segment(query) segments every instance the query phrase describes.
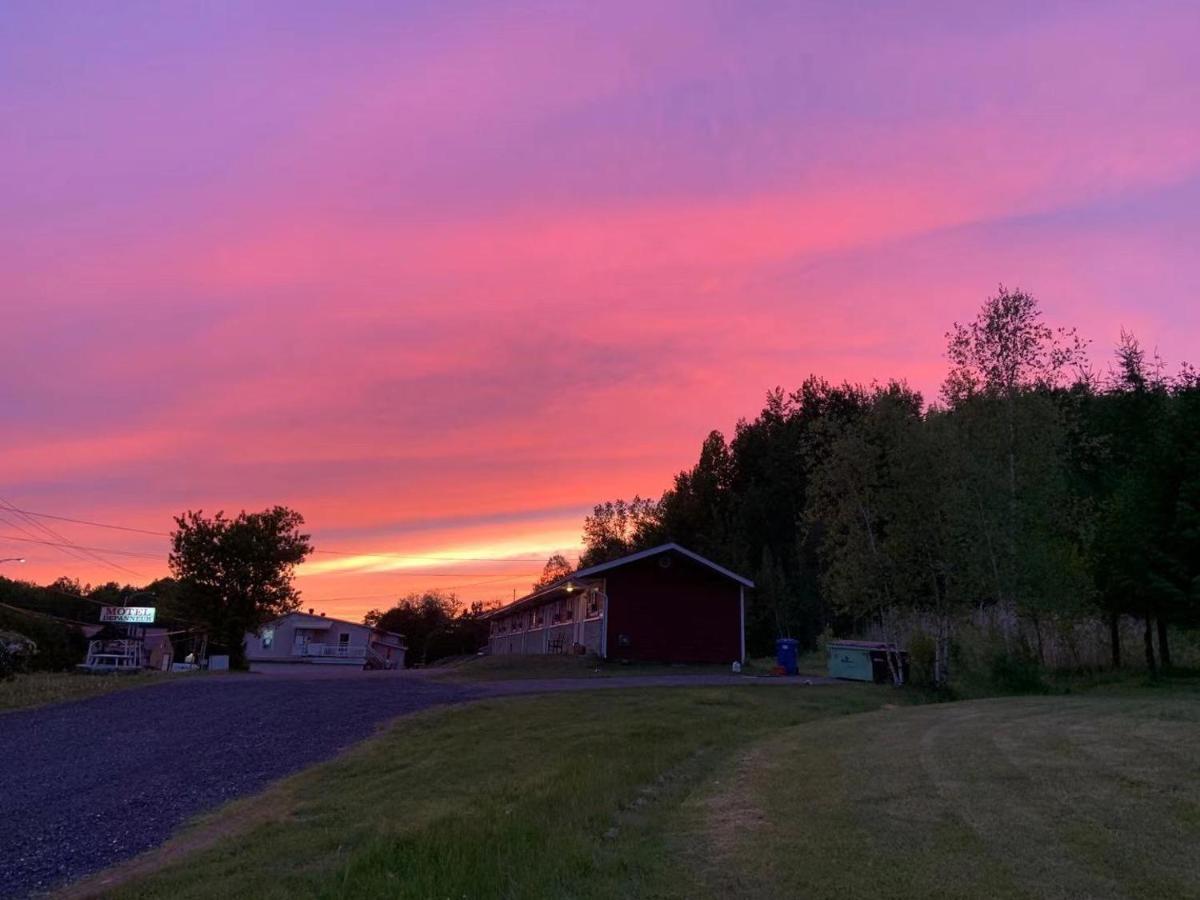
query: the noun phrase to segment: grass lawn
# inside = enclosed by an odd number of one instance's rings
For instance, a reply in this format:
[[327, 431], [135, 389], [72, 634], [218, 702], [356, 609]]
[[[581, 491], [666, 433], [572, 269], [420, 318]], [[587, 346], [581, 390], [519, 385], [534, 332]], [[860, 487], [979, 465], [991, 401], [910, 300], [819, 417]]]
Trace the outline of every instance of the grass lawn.
[[1178, 688], [1103, 691], [1087, 696], [992, 699], [889, 710], [788, 728], [746, 750], [730, 775], [713, 780], [687, 802], [685, 847], [691, 848], [693, 875], [711, 896], [884, 897], [1200, 897], [1200, 693], [1194, 683]]
[[[724, 675], [731, 674], [731, 666], [722, 664], [704, 665], [675, 665], [656, 663], [624, 663], [600, 660], [592, 656], [542, 655], [511, 655], [461, 657], [430, 667], [437, 672], [432, 676], [439, 680], [462, 682], [556, 678], [605, 678], [639, 675]], [[800, 675], [823, 676], [827, 674], [824, 652], [815, 651], [799, 658]], [[748, 660], [742, 671], [748, 675], [769, 675], [775, 664], [774, 658], [762, 657]]]
[[647, 689], [491, 700], [412, 716], [344, 755], [206, 817], [161, 849], [87, 887], [107, 897], [405, 897], [422, 898], [965, 897], [1200, 897], [1200, 695], [1194, 682], [1173, 688], [1109, 690], [1081, 695], [904, 705], [905, 693], [868, 685]]
[[121, 690], [148, 685], [166, 680], [162, 673], [150, 673], [98, 675], [88, 675], [65, 672], [36, 672], [17, 676], [5, 681], [0, 681], [0, 712], [34, 707], [71, 700], [82, 699]]
[[92, 882], [104, 897], [290, 897], [535, 898], [654, 896], [678, 880], [678, 857], [670, 849], [673, 823], [685, 798], [713, 772], [730, 764], [738, 750], [787, 726], [877, 708], [896, 697], [887, 687], [745, 687], [645, 689], [491, 700], [412, 716], [333, 761], [283, 781], [259, 797], [241, 801], [201, 821], [146, 862], [168, 861], [165, 868], [122, 886]]
[[[459, 682], [559, 678], [609, 678], [622, 676], [645, 675], [731, 674], [731, 666], [722, 664], [706, 665], [677, 665], [646, 663], [623, 663], [599, 660], [591, 656], [547, 655], [513, 655], [470, 657], [438, 670], [434, 677], [440, 680]], [[744, 670], [749, 674], [766, 674], [770, 669], [750, 664]]]

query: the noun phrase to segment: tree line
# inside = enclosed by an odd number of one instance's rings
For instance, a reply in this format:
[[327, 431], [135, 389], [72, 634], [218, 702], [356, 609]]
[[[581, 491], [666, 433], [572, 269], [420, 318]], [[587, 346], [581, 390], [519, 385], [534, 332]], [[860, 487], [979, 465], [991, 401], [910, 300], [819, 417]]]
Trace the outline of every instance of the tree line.
[[[0, 577], [0, 678], [25, 669], [66, 670], [83, 661], [87, 646], [83, 628], [98, 625], [100, 606], [155, 605], [155, 625], [175, 635], [203, 636], [211, 653], [227, 653], [235, 669], [245, 664], [244, 637], [271, 621], [300, 608], [301, 595], [294, 582], [295, 568], [314, 551], [301, 514], [287, 507], [277, 506], [256, 512], [243, 511], [235, 516], [191, 510], [175, 518], [168, 559], [171, 575], [141, 587], [108, 583], [92, 587], [64, 577], [45, 587]], [[466, 605], [450, 592], [426, 591], [400, 597], [392, 608], [367, 612], [363, 624], [403, 634], [408, 644], [407, 664], [424, 663], [448, 656], [473, 653], [487, 641], [488, 629], [481, 604]]]
[[1049, 641], [1072, 648], [1073, 630], [1084, 620], [1106, 622], [1108, 663], [1123, 665], [1122, 633], [1136, 619], [1146, 666], [1153, 671], [1172, 664], [1170, 633], [1200, 625], [1200, 376], [1186, 364], [1173, 374], [1132, 335], [1124, 332], [1104, 373], [1092, 368], [1087, 344], [1072, 330], [1050, 328], [1030, 293], [1001, 288], [968, 324], [956, 324], [946, 336], [949, 369], [938, 397], [930, 402], [901, 380], [865, 386], [810, 377], [795, 391], [772, 390], [756, 419], [738, 421], [732, 440], [713, 430], [696, 460], [658, 500], [637, 497], [598, 504], [583, 523], [584, 567], [672, 539], [757, 580], [747, 614], [747, 639], [752, 652], [769, 652], [777, 636], [792, 636], [813, 647], [822, 633], [867, 632], [920, 645], [932, 682], [945, 683], [964, 622], [1001, 615], [1008, 624], [1001, 653], [1044, 666]]

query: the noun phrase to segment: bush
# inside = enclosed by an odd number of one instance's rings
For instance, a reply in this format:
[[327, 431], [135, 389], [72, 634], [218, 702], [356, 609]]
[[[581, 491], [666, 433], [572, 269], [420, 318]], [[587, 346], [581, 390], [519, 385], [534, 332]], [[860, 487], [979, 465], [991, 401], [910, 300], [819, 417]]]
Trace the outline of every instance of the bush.
[[934, 639], [923, 632], [914, 632], [909, 640], [908, 645], [910, 672], [910, 683], [916, 686], [929, 688], [934, 687], [934, 673], [936, 657], [936, 645]]
[[15, 654], [11, 653], [5, 645], [0, 642], [0, 681], [11, 679], [19, 670], [17, 667], [17, 660]]
[[993, 687], [1006, 693], [1046, 693], [1049, 689], [1044, 679], [1044, 671], [1035, 659], [1024, 653], [1009, 653], [1001, 651], [993, 655], [989, 674]]
[[37, 651], [28, 661], [30, 670], [47, 671], [66, 670], [83, 661], [87, 650], [87, 642], [78, 628], [43, 619], [14, 610], [0, 609], [0, 631], [15, 632], [29, 639], [36, 645]]
[[0, 681], [7, 680], [17, 675], [28, 671], [31, 657], [37, 652], [36, 645], [24, 635], [10, 631], [0, 631]]

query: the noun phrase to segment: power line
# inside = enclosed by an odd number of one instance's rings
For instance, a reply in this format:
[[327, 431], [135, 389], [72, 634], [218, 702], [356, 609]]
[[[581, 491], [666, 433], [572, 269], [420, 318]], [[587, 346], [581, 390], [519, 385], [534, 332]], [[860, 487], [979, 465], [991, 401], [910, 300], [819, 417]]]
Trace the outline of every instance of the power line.
[[74, 542], [33, 518], [23, 513], [7, 500], [0, 496], [0, 505], [7, 509], [15, 512], [23, 519], [43, 533], [48, 535], [73, 547], [77, 547], [94, 559], [111, 568], [131, 574], [139, 578], [145, 578], [141, 573], [106, 559], [98, 554], [90, 551], [86, 548], [80, 547]]
[[[25, 528], [20, 523], [15, 523], [0, 514], [0, 522], [9, 527], [16, 529], [30, 538], [35, 538], [35, 533]], [[72, 558], [79, 560], [88, 561], [86, 557], [79, 553], [66, 549], [60, 548], [60, 552]]]
[[[5, 540], [46, 545], [56, 547], [75, 548], [81, 550], [89, 550], [130, 557], [157, 560], [161, 560], [160, 556], [132, 551], [121, 550], [112, 548], [98, 548], [75, 544], [65, 543], [30, 537], [20, 537], [0, 533], [0, 540]], [[523, 577], [540, 573], [523, 571], [517, 572], [492, 572], [458, 571], [430, 572], [417, 570], [411, 574], [430, 577], [492, 577]], [[134, 572], [139, 577], [146, 577]]]
[[[96, 548], [70, 543], [30, 537], [17, 537], [12, 535], [0, 534], [0, 540], [4, 540], [40, 544], [60, 548], [72, 548], [84, 551], [95, 551], [123, 556], [155, 560], [161, 561], [162, 556], [109, 548]], [[143, 579], [146, 576], [125, 568], [125, 571]], [[14, 524], [0, 518], [6, 524]], [[77, 556], [76, 558], [85, 561], [90, 561]]]
[[76, 524], [155, 536], [171, 537], [170, 533], [116, 524], [105, 523], [53, 514], [22, 509], [16, 507], [10, 503], [7, 504], [10, 509], [23, 515], [66, 522]]
[[6, 608], [13, 611], [36, 617], [45, 618], [68, 623], [74, 625], [92, 627], [98, 623], [86, 623], [75, 620], [23, 608], [0, 602], [0, 607]]
[[[103, 608], [112, 606], [125, 605], [130, 598], [144, 593], [154, 597], [157, 603], [159, 599], [157, 594], [139, 589], [122, 598], [121, 603], [108, 602], [97, 600], [89, 596], [61, 590], [51, 585], [32, 585], [32, 591], [37, 592], [46, 592], [58, 595], [71, 600], [86, 602]], [[165, 617], [169, 620], [186, 624], [195, 628], [203, 628], [207, 626], [192, 620], [182, 618], [173, 612], [169, 612]], [[93, 625], [98, 623], [75, 623]], [[36, 596], [30, 599], [45, 599]]]
[[[410, 554], [386, 551], [374, 552], [363, 552], [321, 549], [314, 549], [314, 553], [326, 555], [391, 559], [407, 559], [433, 561], [525, 562], [544, 562], [545, 558], [541, 556], [520, 556], [494, 557]], [[171, 533], [118, 524], [47, 513], [19, 508], [0, 497], [0, 501], [12, 511], [27, 516], [50, 519], [92, 527], [102, 528], [159, 537], [170, 537]], [[61, 540], [66, 541], [61, 535], [55, 535]], [[102, 551], [115, 553], [120, 551]]]

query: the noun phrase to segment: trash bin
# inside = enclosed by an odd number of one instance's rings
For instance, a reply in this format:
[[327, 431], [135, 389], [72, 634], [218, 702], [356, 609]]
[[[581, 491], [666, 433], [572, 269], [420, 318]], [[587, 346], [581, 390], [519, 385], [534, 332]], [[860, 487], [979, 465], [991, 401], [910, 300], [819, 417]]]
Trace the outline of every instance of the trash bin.
[[788, 675], [798, 675], [798, 640], [787, 638], [781, 638], [776, 641], [777, 656], [776, 654], [777, 665]]

